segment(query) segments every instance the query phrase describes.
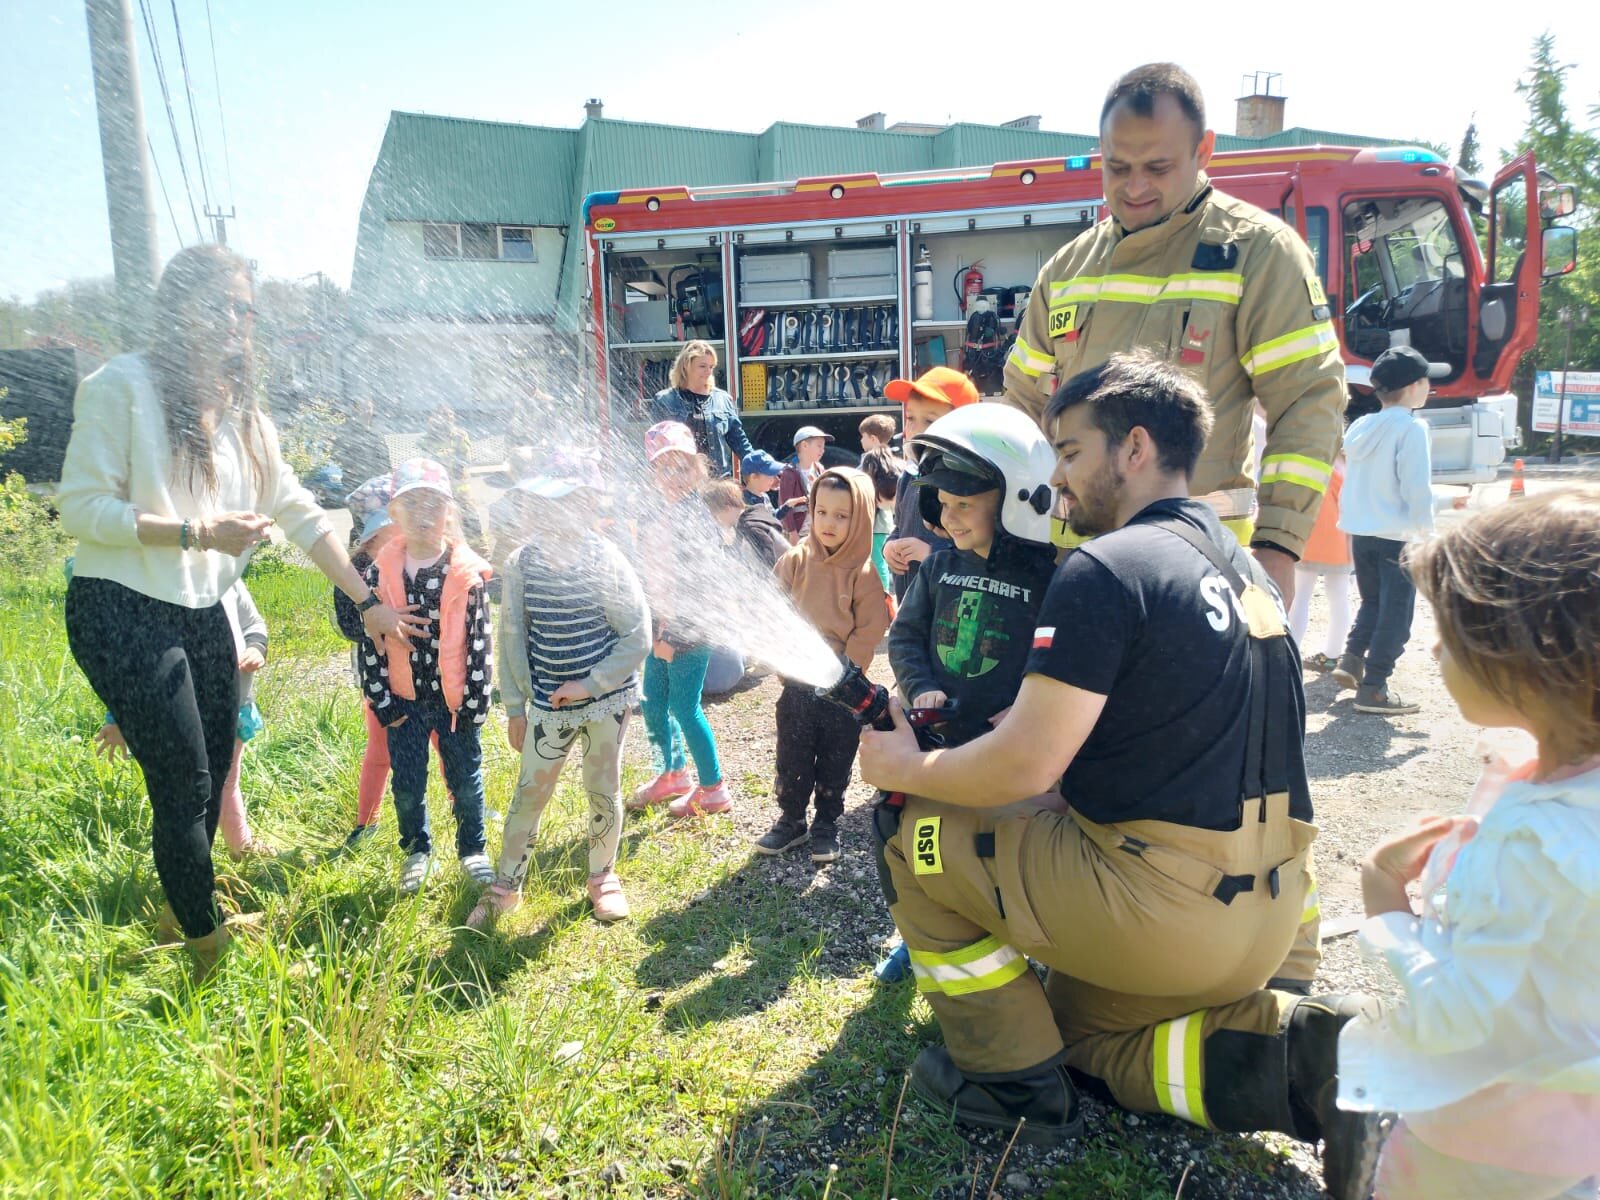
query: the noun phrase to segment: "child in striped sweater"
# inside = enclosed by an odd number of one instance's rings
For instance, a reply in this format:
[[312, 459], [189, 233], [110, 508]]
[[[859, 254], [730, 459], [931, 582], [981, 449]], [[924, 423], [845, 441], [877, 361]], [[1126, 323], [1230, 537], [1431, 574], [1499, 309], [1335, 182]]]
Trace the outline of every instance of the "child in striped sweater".
[[582, 743], [584, 784], [590, 803], [587, 892], [597, 919], [606, 923], [627, 917], [629, 909], [615, 867], [622, 823], [621, 758], [630, 712], [637, 699], [638, 673], [649, 650], [651, 629], [648, 610], [638, 579], [619, 550], [590, 527], [605, 485], [595, 464], [581, 455], [557, 452], [539, 474], [517, 485], [528, 497], [529, 525], [539, 536], [512, 554], [504, 570], [499, 638], [500, 676], [510, 746], [522, 754], [521, 773], [507, 814], [495, 879], [466, 921], [478, 929], [518, 906], [542, 814], [553, 794], [572, 745]]

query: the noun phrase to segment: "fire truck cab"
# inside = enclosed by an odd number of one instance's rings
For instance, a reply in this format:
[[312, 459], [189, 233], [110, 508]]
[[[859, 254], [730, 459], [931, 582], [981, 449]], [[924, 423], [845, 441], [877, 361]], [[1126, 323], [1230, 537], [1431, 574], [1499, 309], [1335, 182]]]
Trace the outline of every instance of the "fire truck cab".
[[[786, 456], [797, 424], [817, 424], [845, 440], [865, 411], [896, 411], [881, 395], [885, 381], [939, 364], [961, 367], [969, 316], [987, 308], [1002, 339], [1013, 329], [1041, 266], [1061, 247], [1104, 215], [1098, 155], [921, 174], [859, 174], [727, 187], [661, 187], [590, 195], [584, 206], [593, 377], [606, 423], [645, 421], [653, 395], [668, 386], [667, 369], [686, 340], [703, 339], [715, 345], [723, 378], [755, 443]], [[1353, 413], [1373, 407], [1369, 366], [1389, 346], [1410, 344], [1433, 363], [1433, 394], [1422, 414], [1432, 428], [1436, 482], [1486, 483], [1519, 437], [1511, 374], [1536, 339], [1540, 282], [1574, 265], [1576, 234], [1553, 222], [1575, 210], [1574, 189], [1542, 179], [1530, 154], [1514, 159], [1488, 184], [1464, 179], [1429, 149], [1312, 146], [1217, 154], [1207, 170], [1216, 187], [1275, 213], [1296, 228], [1314, 252], [1344, 354]]]

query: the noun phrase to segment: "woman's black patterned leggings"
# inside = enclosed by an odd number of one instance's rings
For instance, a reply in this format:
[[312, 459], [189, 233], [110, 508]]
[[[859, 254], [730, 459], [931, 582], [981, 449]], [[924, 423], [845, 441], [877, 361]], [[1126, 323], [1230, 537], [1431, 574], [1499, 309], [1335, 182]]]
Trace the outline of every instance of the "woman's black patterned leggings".
[[143, 771], [152, 810], [152, 845], [156, 869], [169, 903], [187, 937], [208, 935], [218, 924], [211, 851], [218, 820], [223, 786], [230, 768], [237, 725], [237, 664], [232, 633], [221, 604], [195, 610], [157, 600], [106, 579], [73, 577], [66, 594], [65, 623], [71, 653], [101, 701], [115, 717], [130, 752]]

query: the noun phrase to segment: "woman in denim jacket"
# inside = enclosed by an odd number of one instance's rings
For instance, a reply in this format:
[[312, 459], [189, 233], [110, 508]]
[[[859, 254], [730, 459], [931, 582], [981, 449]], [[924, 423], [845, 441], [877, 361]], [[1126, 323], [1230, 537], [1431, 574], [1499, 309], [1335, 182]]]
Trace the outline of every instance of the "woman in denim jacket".
[[673, 363], [670, 375], [671, 386], [656, 395], [651, 404], [652, 422], [673, 421], [686, 425], [693, 434], [699, 452], [706, 456], [716, 477], [732, 476], [735, 461], [752, 451], [753, 447], [742, 425], [737, 408], [728, 392], [714, 385], [717, 351], [709, 342], [697, 340], [686, 343]]

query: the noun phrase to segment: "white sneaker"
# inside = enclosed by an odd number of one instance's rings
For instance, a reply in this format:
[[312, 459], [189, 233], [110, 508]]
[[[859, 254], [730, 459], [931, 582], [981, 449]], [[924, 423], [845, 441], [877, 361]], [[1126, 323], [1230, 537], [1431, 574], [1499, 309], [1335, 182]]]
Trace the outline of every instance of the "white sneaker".
[[427, 852], [416, 852], [406, 856], [401, 868], [398, 886], [401, 895], [412, 895], [422, 890], [431, 871], [432, 862], [431, 855]]
[[494, 882], [496, 877], [494, 869], [485, 854], [479, 853], [460, 858], [460, 864], [463, 875], [472, 883], [479, 886], [486, 886]]

